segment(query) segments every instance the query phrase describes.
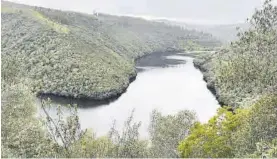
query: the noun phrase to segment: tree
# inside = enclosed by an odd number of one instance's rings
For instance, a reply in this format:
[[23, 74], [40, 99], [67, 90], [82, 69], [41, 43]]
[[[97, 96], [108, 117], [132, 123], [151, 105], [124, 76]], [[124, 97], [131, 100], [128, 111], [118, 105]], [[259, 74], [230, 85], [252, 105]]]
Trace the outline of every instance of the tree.
[[179, 157], [179, 153], [178, 153], [177, 149], [179, 142], [180, 141], [187, 136], [190, 129], [194, 124], [197, 121], [195, 113], [187, 110], [181, 111], [179, 112], [175, 115], [170, 115], [164, 116], [159, 112], [156, 110], [154, 110], [151, 115], [151, 120], [150, 124], [149, 129], [151, 144], [151, 149], [150, 147], [152, 157], [157, 157], [174, 158]]
[[[68, 116], [64, 114], [60, 105], [56, 106], [52, 106], [50, 99], [48, 99], [48, 101], [43, 100], [41, 103], [41, 107], [45, 116], [45, 118], [44, 123], [46, 128], [49, 135], [48, 135], [54, 143], [60, 146], [57, 150], [57, 152], [63, 156], [68, 157], [72, 157], [73, 154], [77, 153], [74, 148], [77, 148], [71, 145], [73, 145], [83, 137], [86, 132], [86, 129], [85, 131], [81, 130], [80, 126], [79, 119], [77, 112], [77, 105], [72, 106], [68, 105], [67, 107], [69, 111], [69, 115]], [[47, 108], [52, 108], [56, 107], [57, 111], [56, 117], [51, 116], [48, 111]]]
[[241, 124], [243, 118], [247, 115], [247, 111], [237, 110], [234, 114], [230, 111], [228, 111], [228, 108], [220, 108], [216, 116], [209, 120], [209, 122], [205, 124], [197, 123], [194, 126], [190, 131], [190, 133], [180, 144], [178, 148], [181, 154], [181, 157], [188, 158], [196, 158], [194, 157], [201, 158], [229, 158], [234, 157], [235, 153], [237, 153], [233, 151], [233, 144], [231, 139], [232, 133], [237, 131], [238, 128]]
[[111, 154], [108, 154], [108, 157], [124, 157], [130, 158], [147, 157], [149, 156], [148, 147], [148, 142], [143, 140], [139, 140], [139, 128], [141, 124], [141, 122], [135, 123], [133, 123], [134, 110], [133, 110], [130, 116], [125, 122], [125, 123], [124, 127], [122, 131], [117, 130], [115, 126], [115, 122], [109, 133], [109, 137], [113, 143], [115, 147], [112, 147]]
[[23, 84], [18, 84], [7, 87], [7, 86], [2, 89], [1, 99], [2, 97], [1, 106], [1, 140], [2, 144], [1, 153], [2, 157], [22, 157], [26, 158], [41, 157], [55, 157], [56, 153], [54, 150], [57, 145], [51, 141], [43, 130], [43, 125], [39, 122], [35, 116], [36, 114], [36, 108], [34, 96], [31, 92], [30, 89]]
[[260, 151], [263, 149], [257, 149], [257, 143], [265, 144], [264, 143], [268, 144], [272, 142], [277, 136], [277, 94], [267, 94], [259, 98], [256, 103], [249, 108], [249, 116], [245, 117], [243, 123], [238, 130], [233, 134], [232, 139], [234, 146], [234, 150], [236, 153], [236, 157], [248, 157], [246, 156], [252, 154], [256, 151]]

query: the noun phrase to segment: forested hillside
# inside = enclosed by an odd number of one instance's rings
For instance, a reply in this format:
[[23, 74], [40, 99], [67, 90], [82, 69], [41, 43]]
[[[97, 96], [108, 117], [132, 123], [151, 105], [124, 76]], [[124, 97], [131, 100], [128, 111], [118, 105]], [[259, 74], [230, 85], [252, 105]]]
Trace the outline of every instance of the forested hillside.
[[[164, 125], [158, 120], [165, 118], [158, 113], [153, 114], [153, 140], [157, 143], [153, 150], [147, 149], [148, 141], [140, 141], [138, 130], [140, 123], [133, 123], [132, 118], [128, 119], [124, 131], [113, 129], [109, 135], [97, 139], [92, 130], [81, 130], [76, 107], [71, 109], [69, 118], [65, 118], [59, 106], [51, 106], [57, 108], [59, 118], [50, 117], [47, 109], [52, 103], [42, 101], [42, 110], [38, 111], [37, 94], [53, 94], [78, 98], [87, 98], [101, 100], [116, 96], [121, 93], [127, 88], [130, 79], [136, 76], [135, 59], [151, 52], [186, 50], [189, 43], [189, 50], [194, 46], [209, 49], [221, 44], [210, 35], [183, 29], [141, 19], [128, 17], [120, 17], [102, 14], [93, 15], [71, 12], [67, 12], [18, 4], [2, 1], [1, 12], [2, 23], [1, 62], [2, 69], [1, 86], [1, 157], [21, 157], [25, 158], [44, 157], [135, 157], [159, 156], [159, 143], [163, 141], [161, 137], [156, 138], [155, 131], [160, 127], [156, 124]], [[195, 121], [195, 115], [187, 110], [179, 114], [177, 119], [174, 115], [166, 118], [176, 121], [180, 118], [186, 123], [179, 122], [180, 127], [190, 127]], [[175, 148], [178, 144], [178, 140], [185, 135], [174, 134], [180, 137], [168, 141], [172, 144], [169, 154], [179, 155]], [[44, 111], [45, 117], [38, 116], [38, 112]], [[180, 128], [178, 132], [184, 132]]]
[[217, 115], [212, 118], [207, 124], [196, 124], [191, 130], [191, 134], [183, 140], [179, 146], [182, 157], [216, 157], [220, 158], [241, 157], [277, 157], [277, 61], [277, 5], [274, 6], [270, 0], [266, 0], [261, 10], [257, 10], [250, 20], [251, 28], [244, 32], [240, 33], [239, 40], [234, 42], [227, 48], [209, 56], [205, 56], [199, 59], [195, 60], [195, 65], [203, 71], [209, 87], [215, 94], [221, 103], [230, 106], [218, 111]]
[[264, 94], [276, 91], [277, 85], [277, 38], [276, 28], [277, 18], [277, 11], [276, 7], [265, 3], [264, 9], [255, 13], [250, 21], [252, 27], [248, 30], [240, 33], [239, 40], [234, 42], [228, 47], [223, 50], [209, 56], [204, 56], [203, 59], [194, 61], [196, 65], [203, 69], [205, 77], [208, 81], [209, 85], [215, 89], [215, 92], [221, 102], [230, 106], [239, 107], [244, 105], [246, 101], [252, 101]]
[[[117, 130], [115, 123], [107, 135], [97, 138], [93, 130], [81, 129], [76, 105], [68, 106], [69, 114], [65, 115], [60, 106], [54, 105], [49, 101], [41, 101], [42, 116], [38, 116], [36, 97], [37, 93], [48, 93], [66, 96], [87, 97], [94, 99], [104, 99], [120, 92], [123, 88], [128, 86], [129, 78], [135, 76], [134, 61], [137, 57], [155, 51], [182, 50], [191, 44], [203, 47], [218, 46], [218, 42], [209, 35], [182, 29], [140, 19], [99, 14], [98, 16], [26, 6], [2, 1], [2, 36], [1, 119], [1, 157], [41, 158], [45, 157], [78, 158], [98, 158], [102, 157], [119, 158], [157, 157], [172, 158], [230, 158], [235, 157], [246, 158], [277, 157], [277, 25], [277, 7], [272, 4], [270, 0], [266, 0], [262, 8], [256, 11], [250, 20], [251, 25], [250, 29], [240, 34], [239, 39], [227, 47], [213, 54], [197, 54], [194, 64], [202, 71], [210, 89], [215, 94], [222, 106], [218, 109], [217, 114], [206, 123], [200, 123], [195, 113], [188, 110], [181, 111], [173, 115], [163, 115], [155, 109], [150, 116], [149, 140], [141, 140], [139, 132], [141, 122], [135, 122], [133, 112], [125, 122], [123, 130]], [[49, 108], [57, 108], [56, 117], [49, 115]]]
[[213, 39], [211, 35], [182, 29], [178, 27], [173, 27], [158, 23], [136, 18], [111, 16], [103, 14], [93, 15], [71, 12], [64, 12], [45, 8], [33, 7], [2, 1], [2, 44], [2, 79], [9, 82], [15, 79], [15, 77], [29, 79], [34, 90], [39, 93], [73, 97], [78, 98], [89, 98], [99, 100], [116, 96], [121, 93], [127, 88], [130, 79], [137, 75], [133, 64], [136, 58], [155, 51], [171, 51], [184, 50], [187, 42], [192, 42], [200, 46], [210, 48], [208, 47], [218, 46], [219, 42]]

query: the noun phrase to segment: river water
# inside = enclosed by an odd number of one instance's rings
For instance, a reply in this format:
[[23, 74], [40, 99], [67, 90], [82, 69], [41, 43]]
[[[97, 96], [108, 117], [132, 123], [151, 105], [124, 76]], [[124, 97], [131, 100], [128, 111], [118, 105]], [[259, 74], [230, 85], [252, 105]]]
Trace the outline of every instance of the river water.
[[78, 108], [79, 117], [82, 128], [91, 128], [95, 132], [97, 136], [105, 135], [111, 128], [114, 120], [116, 120], [116, 127], [120, 130], [132, 111], [134, 109], [134, 121], [141, 121], [142, 123], [140, 130], [140, 135], [143, 137], [147, 137], [148, 127], [150, 119], [150, 115], [153, 110], [156, 109], [164, 114], [174, 114], [181, 110], [188, 109], [196, 112], [198, 119], [202, 122], [207, 122], [216, 112], [219, 105], [217, 101], [210, 91], [207, 88], [201, 72], [193, 66], [193, 59], [189, 57], [174, 55], [165, 57], [167, 59], [177, 60], [182, 62], [171, 66], [165, 67], [154, 66], [150, 67], [146, 66], [139, 67], [140, 71], [137, 76], [135, 81], [131, 83], [125, 93], [120, 96], [117, 100], [111, 103], [95, 107]]

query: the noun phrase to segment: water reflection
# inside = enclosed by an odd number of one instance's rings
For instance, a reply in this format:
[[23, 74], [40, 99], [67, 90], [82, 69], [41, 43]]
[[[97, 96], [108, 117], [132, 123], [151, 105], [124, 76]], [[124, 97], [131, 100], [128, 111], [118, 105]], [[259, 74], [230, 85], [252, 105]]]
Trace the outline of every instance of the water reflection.
[[[151, 111], [156, 108], [164, 114], [174, 114], [181, 110], [188, 109], [196, 112], [198, 117], [201, 122], [207, 122], [216, 112], [216, 110], [219, 106], [215, 98], [207, 88], [206, 84], [200, 71], [194, 68], [193, 63], [193, 59], [189, 57], [179, 56], [167, 56], [166, 59], [177, 59], [183, 61], [182, 64], [175, 65], [172, 67], [141, 67], [144, 71], [138, 73], [138, 75], [135, 81], [131, 83], [126, 92], [115, 101], [98, 107], [94, 107], [95, 105], [91, 102], [91, 107], [81, 108], [78, 109], [82, 128], [92, 128], [98, 135], [105, 135], [112, 126], [113, 120], [117, 120], [117, 126], [119, 129], [123, 126], [124, 122], [131, 113], [134, 108], [135, 110], [134, 117], [135, 121], [142, 121], [140, 132], [143, 137], [147, 137], [148, 127]], [[89, 102], [84, 105], [89, 106]]]

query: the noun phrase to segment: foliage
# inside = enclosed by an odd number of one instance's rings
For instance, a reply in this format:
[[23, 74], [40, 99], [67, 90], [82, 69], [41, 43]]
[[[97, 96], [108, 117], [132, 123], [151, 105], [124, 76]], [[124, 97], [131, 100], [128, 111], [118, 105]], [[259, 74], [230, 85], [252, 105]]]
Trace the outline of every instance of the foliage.
[[[141, 140], [139, 136], [139, 128], [141, 123], [135, 123], [133, 120], [134, 111], [126, 121], [123, 130], [116, 130], [115, 123], [110, 132], [107, 136], [100, 137], [96, 137], [94, 133], [90, 130], [81, 130], [77, 114], [77, 107], [68, 106], [67, 111], [59, 106], [53, 106], [50, 101], [42, 101], [41, 105], [41, 109], [36, 116], [31, 115], [36, 112], [33, 96], [25, 85], [17, 85], [15, 86], [6, 87], [5, 94], [2, 98], [2, 145], [1, 149], [2, 153], [2, 157], [68, 157], [66, 158], [79, 157], [91, 158], [100, 157], [111, 157], [115, 158], [120, 157], [162, 157], [160, 156], [176, 157], [176, 148], [180, 139], [187, 135], [188, 131], [195, 121], [195, 114], [189, 111], [184, 111], [180, 112], [175, 116], [163, 116], [157, 111], [153, 112], [151, 125], [151, 143], [147, 140]], [[159, 154], [162, 149], [170, 154]], [[57, 110], [57, 114], [50, 113], [53, 108]], [[171, 126], [170, 131], [166, 131], [166, 127]], [[39, 113], [42, 118], [43, 120], [38, 119]], [[171, 122], [177, 122], [173, 126]], [[168, 144], [168, 148], [163, 146]]]
[[59, 145], [59, 149], [57, 149], [57, 151], [61, 156], [70, 157], [72, 156], [72, 154], [76, 153], [75, 147], [71, 145], [73, 145], [84, 136], [85, 132], [81, 130], [79, 120], [79, 118], [77, 114], [77, 106], [68, 106], [69, 110], [69, 116], [65, 115], [61, 109], [61, 106], [56, 107], [57, 111], [56, 117], [50, 115], [49, 110], [46, 109], [53, 107], [50, 100], [47, 101], [42, 101], [41, 106], [41, 108], [45, 117], [44, 123], [50, 139], [57, 145]]
[[178, 145], [180, 140], [181, 140], [188, 135], [189, 130], [197, 120], [196, 121], [196, 117], [195, 113], [187, 110], [181, 111], [176, 114], [177, 115], [172, 115], [162, 116], [162, 114], [156, 110], [154, 110], [151, 115], [151, 122], [149, 128], [150, 137], [151, 143], [151, 149], [150, 147], [152, 157], [156, 157], [173, 158], [179, 157], [179, 154], [177, 150]]
[[205, 49], [196, 43], [190, 40], [189, 40], [184, 43], [186, 44], [183, 44], [183, 46], [185, 49], [186, 50], [190, 51], [199, 50], [199, 51], [203, 49]]
[[224, 50], [198, 59], [195, 63], [203, 72], [210, 88], [212, 87], [220, 101], [233, 106], [229, 108], [220, 108], [215, 116], [206, 123], [200, 124], [196, 119], [195, 114], [189, 111], [182, 111], [175, 115], [162, 116], [159, 112], [153, 111], [149, 129], [150, 141], [139, 139], [139, 132], [140, 123], [133, 122], [133, 112], [126, 122], [123, 130], [117, 130], [114, 125], [107, 136], [98, 137], [90, 130], [81, 130], [76, 108], [69, 106], [69, 114], [63, 113], [60, 106], [56, 107], [58, 114], [51, 116], [46, 108], [53, 106], [48, 102], [42, 102], [42, 110], [45, 116], [45, 120], [38, 120], [35, 99], [35, 93], [48, 93], [66, 96], [83, 97], [89, 97], [95, 99], [103, 99], [121, 92], [128, 86], [129, 78], [135, 75], [134, 64], [134, 59], [150, 52], [183, 49], [187, 43], [194, 47], [200, 45], [216, 45], [210, 36], [162, 24], [129, 17], [119, 17], [101, 14], [97, 17], [90, 15], [32, 7], [5, 2], [2, 14], [2, 82], [1, 143], [2, 157], [84, 157], [88, 158], [97, 157], [201, 157], [205, 158], [234, 157], [276, 157], [277, 131], [277, 90], [276, 31], [277, 7], [272, 5], [270, 0], [266, 0], [262, 10], [257, 10], [250, 21], [253, 27], [240, 35], [240, 39]]
[[233, 135], [234, 149], [237, 153], [236, 155], [242, 157], [254, 153], [257, 147], [256, 144], [260, 142], [268, 142], [270, 143], [273, 139], [277, 137], [277, 133], [276, 135], [277, 129], [277, 113], [276, 109], [277, 103], [277, 98], [276, 94], [267, 94], [262, 97], [253, 105], [249, 108], [250, 112], [248, 117], [244, 119], [244, 123], [243, 124], [237, 132]]
[[196, 62], [197, 65], [202, 65], [199, 67], [205, 68], [204, 72], [206, 77], [216, 91], [216, 93], [219, 98], [220, 102], [237, 107], [245, 105], [252, 105], [247, 102], [254, 103], [257, 97], [265, 93], [276, 90], [277, 76], [277, 53], [277, 34], [276, 29], [277, 22], [276, 18], [277, 12], [277, 6], [274, 6], [270, 1], [266, 1], [262, 9], [261, 10], [257, 10], [250, 20], [252, 27], [247, 31], [240, 33], [240, 39], [232, 43], [232, 45], [217, 53], [203, 59], [202, 62]]
[[114, 144], [114, 147], [112, 147], [111, 154], [107, 156], [118, 158], [118, 157], [123, 158], [129, 157], [134, 158], [142, 157], [146, 157], [149, 155], [147, 147], [148, 145], [147, 141], [140, 140], [139, 137], [139, 128], [141, 124], [140, 122], [138, 123], [133, 123], [133, 117], [134, 110], [133, 110], [130, 116], [125, 122], [123, 130], [117, 130], [115, 126], [115, 121], [108, 135], [111, 140]]
[[56, 31], [62, 33], [67, 33], [65, 34], [69, 33], [69, 29], [66, 27], [55, 22], [50, 20], [44, 16], [40, 13], [36, 11], [32, 11], [33, 16], [34, 16], [51, 27]]
[[277, 139], [273, 139], [271, 143], [269, 142], [265, 142], [263, 141], [256, 144], [257, 148], [257, 149], [253, 154], [249, 155], [249, 157], [256, 158], [260, 157], [267, 158], [276, 158], [277, 156]]
[[194, 64], [200, 68], [204, 73], [205, 78], [208, 82], [208, 86], [215, 94], [221, 103], [232, 105], [234, 114], [225, 115], [223, 122], [218, 127], [217, 123], [220, 113], [210, 120], [208, 124], [198, 124], [191, 130], [191, 134], [183, 140], [179, 147], [182, 157], [225, 157], [272, 157], [276, 156], [276, 148], [275, 143], [277, 128], [277, 108], [276, 92], [277, 74], [277, 57], [277, 38], [276, 26], [277, 6], [272, 5], [271, 1], [265, 1], [263, 8], [261, 10], [257, 10], [250, 20], [252, 27], [247, 31], [239, 35], [240, 39], [234, 42], [228, 47], [216, 53], [195, 60]]
[[181, 154], [181, 156], [187, 158], [187, 157], [192, 158], [196, 157], [211, 158], [217, 158], [234, 157], [234, 153], [232, 149], [232, 145], [231, 134], [236, 131], [246, 113], [246, 112], [237, 109], [235, 114], [234, 114], [225, 108], [219, 108], [217, 115], [210, 119], [208, 123], [204, 124], [196, 123], [190, 131], [189, 136], [182, 141], [179, 146], [179, 150]]
[[[34, 7], [8, 2], [2, 2], [2, 7], [5, 8], [1, 15], [2, 19], [2, 32], [1, 36], [2, 56], [2, 70], [6, 77], [12, 78], [16, 71], [19, 77], [29, 78], [33, 89], [40, 94], [50, 94], [80, 98], [88, 98], [100, 100], [116, 96], [124, 91], [127, 87], [130, 81], [136, 74], [134, 66], [134, 60], [139, 57], [155, 51], [182, 50], [181, 46], [177, 45], [179, 40], [193, 39], [196, 44], [203, 45], [210, 41], [209, 46], [212, 47], [220, 44], [209, 35], [182, 29], [178, 27], [173, 27], [160, 23], [143, 20], [138, 18], [122, 17], [100, 14], [97, 16], [71, 12], [66, 12], [38, 7]], [[11, 67], [15, 62], [19, 66], [17, 69]], [[14, 10], [8, 13], [7, 9]]]
[[220, 108], [216, 116], [209, 120], [208, 124], [203, 124], [197, 123], [190, 131], [189, 136], [182, 141], [178, 147], [182, 157], [190, 157], [219, 158], [242, 157], [262, 157], [263, 155], [272, 156], [276, 155], [276, 150], [275, 143], [277, 128], [277, 113], [276, 109], [277, 101], [276, 94], [269, 94], [262, 97], [253, 105], [248, 108], [241, 109], [237, 109], [233, 112], [229, 111], [225, 108]]
[[2, 88], [1, 115], [1, 153], [2, 157], [24, 157], [28, 158], [33, 157], [55, 157], [55, 153], [53, 151], [56, 145], [49, 140], [46, 134], [42, 129], [42, 125], [35, 117], [36, 113], [36, 109], [34, 101], [33, 95], [28, 88], [22, 84], [18, 84], [8, 87]]
[[79, 123], [76, 108], [69, 107], [70, 111], [69, 115], [63, 113], [60, 106], [56, 107], [59, 113], [52, 117], [47, 109], [53, 106], [48, 102], [42, 102], [41, 109], [44, 115], [45, 120], [38, 120], [35, 99], [36, 94], [51, 94], [81, 98], [81, 97], [102, 100], [122, 93], [129, 83], [130, 78], [135, 76], [134, 60], [139, 57], [155, 51], [182, 50], [184, 46], [180, 45], [178, 41], [184, 42], [191, 38], [196, 45], [210, 47], [216, 46], [220, 43], [213, 39], [210, 35], [194, 32], [177, 27], [173, 27], [160, 23], [147, 21], [140, 18], [120, 17], [102, 14], [97, 16], [71, 12], [67, 12], [6, 2], [2, 2], [1, 11], [2, 26], [1, 43], [2, 50], [1, 54], [2, 78], [2, 132], [2, 157], [124, 157], [152, 157], [148, 141], [140, 140], [138, 131], [140, 123], [132, 123], [133, 116], [128, 119], [122, 132], [113, 128], [109, 136], [97, 137], [90, 131], [81, 131]]
[[[219, 52], [195, 61], [195, 65], [199, 67], [204, 73], [205, 78], [208, 82], [209, 86], [213, 90], [220, 102], [233, 106], [233, 108], [242, 108], [249, 113], [241, 118], [241, 122], [236, 131], [230, 133], [231, 148], [233, 157], [261, 157], [265, 156], [272, 157], [276, 155], [274, 145], [276, 137], [277, 127], [277, 114], [276, 110], [277, 102], [276, 98], [277, 78], [277, 53], [277, 32], [276, 28], [277, 22], [277, 6], [274, 6], [270, 0], [266, 0], [261, 10], [257, 10], [249, 21], [253, 24], [249, 30], [239, 34], [240, 40], [233, 42], [230, 46]], [[188, 151], [183, 151], [186, 156]], [[186, 138], [183, 143], [187, 143]], [[229, 156], [221, 156], [224, 157], [231, 157]]]

